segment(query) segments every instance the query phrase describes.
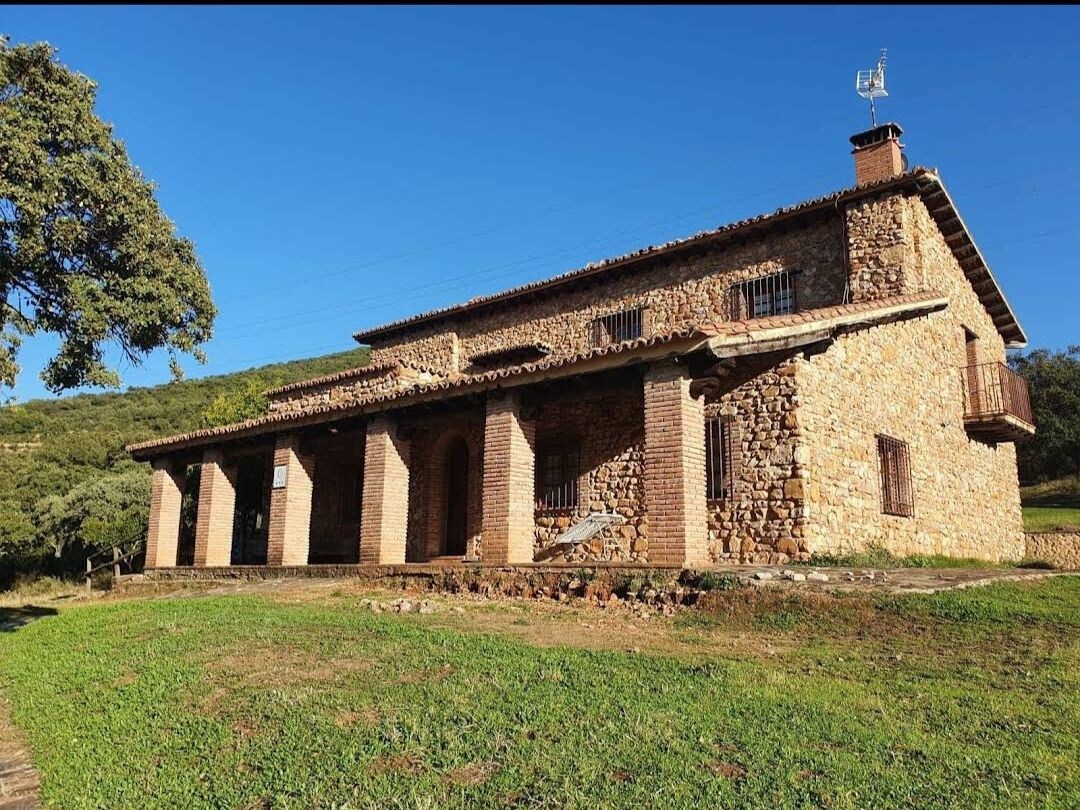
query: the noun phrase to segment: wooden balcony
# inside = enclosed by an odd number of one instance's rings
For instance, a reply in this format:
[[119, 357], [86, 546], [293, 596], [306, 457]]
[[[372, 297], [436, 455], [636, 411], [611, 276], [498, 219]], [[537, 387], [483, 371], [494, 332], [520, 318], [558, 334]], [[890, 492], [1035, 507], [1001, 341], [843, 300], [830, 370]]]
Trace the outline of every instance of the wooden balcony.
[[1027, 437], [1035, 433], [1027, 381], [1002, 363], [992, 362], [968, 366], [961, 369], [965, 398], [965, 428], [971, 436], [990, 442], [1013, 442]]

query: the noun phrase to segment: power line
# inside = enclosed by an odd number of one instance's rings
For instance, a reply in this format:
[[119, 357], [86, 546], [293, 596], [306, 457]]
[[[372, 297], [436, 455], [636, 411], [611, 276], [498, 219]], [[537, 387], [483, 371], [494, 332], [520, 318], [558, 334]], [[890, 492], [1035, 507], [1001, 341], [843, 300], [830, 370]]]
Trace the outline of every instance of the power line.
[[[482, 279], [488, 281], [518, 276], [517, 272], [507, 274], [497, 272], [510, 267], [516, 267], [567, 253], [581, 248], [622, 238], [627, 235], [716, 209], [722, 206], [709, 206], [679, 215], [559, 249], [512, 262], [504, 263], [461, 276], [406, 288], [401, 288], [366, 297], [362, 306], [358, 307], [352, 302], [332, 307], [321, 307], [237, 324], [219, 331], [218, 336], [237, 340], [261, 334], [271, 328], [277, 331], [284, 331], [314, 323], [320, 323], [356, 314], [385, 310], [386, 306], [375, 305], [389, 299], [394, 306], [400, 298], [414, 292], [422, 291], [451, 292], [461, 289], [475, 289], [474, 285], [463, 285], [456, 283], [463, 279]], [[1000, 186], [1019, 180], [1025, 181], [1039, 175], [1029, 173], [1020, 177], [1001, 180], [967, 189], [969, 191], [977, 191]], [[316, 316], [300, 320], [296, 318], [306, 315]], [[1000, 246], [989, 242], [986, 247]], [[758, 196], [772, 193], [771, 189]], [[1028, 237], [1020, 237], [1021, 242]]]

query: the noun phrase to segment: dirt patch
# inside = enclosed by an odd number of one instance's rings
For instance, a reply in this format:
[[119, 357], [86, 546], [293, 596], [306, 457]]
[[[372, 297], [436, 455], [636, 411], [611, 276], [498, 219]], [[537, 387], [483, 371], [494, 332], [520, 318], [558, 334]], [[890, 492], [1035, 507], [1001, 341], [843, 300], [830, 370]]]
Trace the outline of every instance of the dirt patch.
[[498, 764], [491, 761], [469, 764], [452, 770], [446, 773], [444, 777], [447, 781], [455, 785], [465, 787], [478, 785], [487, 781], [498, 769]]
[[747, 771], [743, 767], [737, 764], [723, 761], [716, 761], [708, 765], [707, 769], [715, 775], [734, 781], [738, 781], [745, 777]]
[[345, 710], [337, 713], [334, 719], [335, 724], [340, 728], [351, 728], [357, 725], [376, 726], [380, 724], [382, 720], [382, 715], [379, 710], [373, 707], [368, 707], [360, 711]]
[[377, 774], [390, 772], [405, 774], [419, 774], [423, 769], [423, 763], [420, 758], [412, 754], [398, 754], [400, 755], [383, 756], [375, 759], [367, 766], [370, 773]]
[[39, 774], [33, 766], [28, 750], [22, 745], [20, 733], [11, 721], [7, 704], [0, 699], [0, 810], [30, 810], [39, 806], [40, 784]]
[[351, 673], [372, 671], [376, 665], [373, 661], [355, 658], [326, 658], [309, 650], [303, 650], [280, 646], [255, 646], [228, 653], [208, 663], [213, 674], [226, 677], [231, 682], [254, 686], [275, 686], [331, 682]]

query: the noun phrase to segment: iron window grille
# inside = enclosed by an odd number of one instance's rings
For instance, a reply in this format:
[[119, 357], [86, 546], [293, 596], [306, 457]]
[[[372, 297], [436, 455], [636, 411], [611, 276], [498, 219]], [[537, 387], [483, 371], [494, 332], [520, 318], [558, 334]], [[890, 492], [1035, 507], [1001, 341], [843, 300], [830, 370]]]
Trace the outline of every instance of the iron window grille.
[[706, 419], [705, 430], [707, 498], [711, 501], [732, 499], [734, 493], [734, 464], [731, 419], [722, 417]]
[[579, 486], [580, 451], [574, 448], [548, 453], [540, 457], [538, 481], [539, 487], [537, 498], [537, 509], [554, 510], [574, 509], [578, 506]]
[[797, 302], [795, 278], [799, 271], [787, 270], [737, 283], [729, 287], [729, 320], [738, 321], [791, 313], [797, 311]]
[[913, 496], [909, 449], [907, 443], [885, 435], [877, 435], [877, 442], [883, 513], [897, 516], [910, 517], [914, 515]]
[[590, 342], [593, 349], [639, 338], [643, 335], [644, 307], [637, 307], [594, 318], [590, 323]]

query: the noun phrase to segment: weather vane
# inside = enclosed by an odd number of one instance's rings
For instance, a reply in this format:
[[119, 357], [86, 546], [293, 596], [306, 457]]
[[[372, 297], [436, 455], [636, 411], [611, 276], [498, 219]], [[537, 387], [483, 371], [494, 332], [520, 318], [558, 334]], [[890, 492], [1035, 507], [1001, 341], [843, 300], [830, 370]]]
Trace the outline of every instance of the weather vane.
[[856, 89], [859, 96], [869, 100], [872, 126], [877, 126], [876, 118], [875, 99], [888, 96], [885, 84], [886, 49], [882, 48], [876, 67], [874, 69], [857, 71], [856, 82]]

